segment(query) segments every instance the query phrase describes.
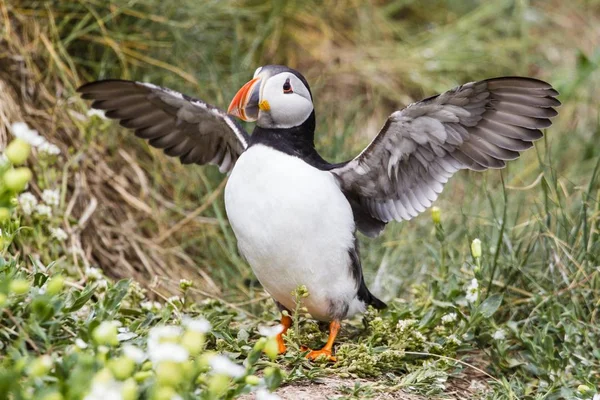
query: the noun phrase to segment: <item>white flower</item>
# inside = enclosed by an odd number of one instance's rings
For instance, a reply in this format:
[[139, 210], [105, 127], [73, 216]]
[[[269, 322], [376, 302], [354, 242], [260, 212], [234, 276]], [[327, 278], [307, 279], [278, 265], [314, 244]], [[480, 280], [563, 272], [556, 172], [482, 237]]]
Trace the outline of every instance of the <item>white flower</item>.
[[88, 347], [88, 344], [80, 338], [78, 338], [75, 340], [75, 344], [78, 348], [83, 349], [84, 349]]
[[260, 326], [258, 327], [258, 331], [260, 335], [266, 337], [271, 338], [276, 336], [282, 332], [284, 328], [284, 326], [280, 324], [273, 326]]
[[49, 142], [43, 137], [39, 135], [37, 131], [30, 128], [26, 123], [22, 122], [16, 122], [11, 125], [11, 130], [14, 136], [23, 140], [30, 144], [32, 147], [36, 147], [39, 151], [44, 152], [50, 154], [60, 154], [60, 149], [55, 145]]
[[104, 400], [108, 399], [115, 400], [123, 400], [122, 392], [123, 388], [123, 383], [115, 380], [115, 379], [111, 377], [108, 380], [104, 379], [95, 379], [92, 385], [90, 392], [85, 396], [84, 400]]
[[457, 320], [457, 314], [455, 313], [451, 313], [444, 315], [441, 319], [442, 323], [447, 324], [453, 322]]
[[412, 332], [414, 338], [419, 341], [424, 342], [426, 341], [426, 337], [420, 332], [416, 330]]
[[58, 189], [57, 190], [45, 189], [42, 194], [41, 196], [43, 201], [48, 205], [53, 206], [58, 206], [60, 201], [60, 193]]
[[170, 325], [165, 325], [159, 326], [154, 327], [149, 331], [148, 338], [148, 343], [152, 342], [159, 343], [164, 339], [170, 340], [175, 339], [179, 337], [183, 334], [183, 330], [180, 326]]
[[32, 193], [28, 192], [23, 192], [25, 193], [20, 194], [17, 201], [21, 209], [25, 215], [31, 215], [38, 204], [36, 197]]
[[469, 286], [467, 287], [466, 292], [466, 300], [471, 303], [475, 302], [478, 298], [478, 290], [479, 286], [477, 278], [473, 278]]
[[105, 279], [101, 279], [96, 281], [96, 289], [103, 291], [108, 288], [108, 281]]
[[118, 330], [117, 338], [120, 342], [122, 341], [126, 341], [134, 338], [138, 336], [138, 335], [130, 331], [129, 330], [128, 328], [124, 327], [119, 327]]
[[63, 229], [59, 228], [49, 228], [51, 235], [51, 236], [59, 241], [63, 241], [67, 239], [68, 237], [68, 235]]
[[461, 345], [462, 344], [461, 340], [456, 337], [457, 336], [453, 334], [449, 336], [448, 336], [447, 340], [449, 341], [447, 342], [453, 343], [457, 345]]
[[227, 357], [220, 355], [216, 355], [209, 359], [209, 364], [211, 367], [213, 372], [217, 374], [224, 374], [234, 378], [239, 378], [245, 375], [246, 371], [245, 368], [240, 365], [233, 362]]
[[32, 146], [36, 147], [40, 145], [46, 141], [37, 131], [30, 128], [26, 123], [22, 122], [16, 122], [11, 125], [11, 130], [14, 137], [24, 140]]
[[84, 273], [88, 279], [93, 280], [97, 280], [103, 278], [102, 271], [98, 268], [93, 267], [89, 267], [85, 269]]
[[164, 326], [158, 326], [151, 329], [148, 335], [147, 344], [149, 357], [153, 362], [157, 362], [167, 360], [179, 362], [182, 362], [188, 359], [189, 353], [185, 348], [173, 342], [183, 335], [183, 327], [171, 325], [166, 325]]
[[54, 144], [53, 144], [46, 141], [45, 142], [39, 145], [38, 148], [39, 151], [52, 155], [57, 155], [61, 153], [61, 151], [59, 147]]
[[162, 304], [158, 302], [154, 301], [155, 302], [146, 300], [141, 302], [140, 305], [141, 308], [148, 311], [159, 310], [162, 308]]
[[168, 342], [164, 343], [155, 344], [151, 346], [149, 341], [148, 346], [148, 353], [149, 357], [153, 364], [157, 365], [159, 363], [163, 361], [170, 361], [180, 363], [187, 361], [189, 357], [189, 353], [185, 348], [180, 345], [173, 343]]
[[105, 114], [105, 111], [91, 108], [87, 111], [87, 115], [90, 119], [95, 116], [101, 119], [106, 120], [108, 119]]
[[262, 388], [256, 391], [256, 400], [281, 400], [281, 399], [278, 395], [271, 393], [266, 389]]
[[505, 331], [501, 329], [499, 329], [495, 331], [492, 336], [494, 340], [503, 340], [506, 338]]
[[191, 280], [187, 279], [180, 279], [179, 283], [181, 287], [182, 286], [186, 286], [190, 287], [193, 286], [193, 282]]
[[123, 348], [123, 354], [128, 358], [139, 364], [143, 363], [146, 359], [147, 357], [144, 351], [138, 347], [131, 345], [125, 345]]
[[407, 320], [402, 320], [398, 321], [397, 326], [398, 329], [402, 332], [404, 331], [411, 326], [415, 325], [418, 322], [414, 319], [405, 319]]
[[193, 318], [184, 317], [183, 324], [188, 330], [200, 333], [206, 333], [210, 331], [211, 327], [210, 322], [203, 318], [191, 319]]
[[172, 296], [168, 298], [167, 297], [167, 302], [172, 303], [170, 304], [176, 305], [176, 303], [180, 303], [183, 304], [184, 302], [183, 298], [181, 298], [178, 296]]
[[594, 395], [592, 400], [600, 400], [600, 393], [598, 393]]
[[40, 216], [44, 216], [51, 217], [52, 215], [52, 210], [50, 206], [43, 204], [38, 204], [35, 208], [36, 213]]

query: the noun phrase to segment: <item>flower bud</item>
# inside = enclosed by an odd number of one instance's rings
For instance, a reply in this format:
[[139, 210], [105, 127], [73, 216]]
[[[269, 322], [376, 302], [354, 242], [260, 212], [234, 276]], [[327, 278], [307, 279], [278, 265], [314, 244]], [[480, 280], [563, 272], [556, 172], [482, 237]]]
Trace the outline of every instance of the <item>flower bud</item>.
[[273, 337], [268, 339], [267, 343], [265, 345], [263, 350], [268, 357], [272, 360], [274, 360], [277, 356], [279, 351], [279, 347], [277, 341], [275, 337]]
[[31, 149], [31, 145], [22, 139], [17, 138], [8, 145], [5, 150], [5, 154], [7, 158], [12, 164], [17, 165], [23, 164], [27, 159], [30, 153]]
[[62, 275], [57, 275], [50, 279], [48, 283], [47, 282], [47, 287], [46, 292], [50, 295], [54, 296], [61, 292], [64, 286], [65, 279]]
[[133, 377], [134, 378], [136, 382], [143, 382], [147, 379], [151, 377], [153, 375], [152, 371], [142, 371], [135, 373]]
[[226, 391], [230, 381], [230, 377], [224, 374], [216, 374], [210, 378], [208, 385], [208, 390], [211, 395], [215, 398], [221, 398], [222, 394]]
[[172, 361], [162, 361], [156, 369], [156, 375], [158, 383], [165, 386], [169, 386], [173, 387], [178, 385], [182, 381], [183, 375], [179, 364]]
[[215, 355], [215, 353], [209, 351], [204, 353], [197, 359], [197, 367], [202, 370], [208, 370], [210, 367], [210, 361]]
[[8, 208], [4, 207], [0, 207], [0, 223], [2, 223], [9, 220], [11, 215], [10, 211]]
[[435, 206], [431, 208], [431, 216], [434, 224], [436, 224], [436, 225], [441, 223], [441, 210], [437, 207]]
[[143, 371], [151, 371], [153, 366], [151, 361], [147, 361], [142, 364], [141, 369]]
[[253, 386], [256, 386], [260, 384], [261, 383], [261, 379], [255, 375], [247, 375], [245, 379], [246, 384]]
[[589, 391], [591, 391], [590, 387], [584, 384], [580, 384], [577, 388], [577, 390], [578, 392], [583, 394]]
[[16, 295], [22, 295], [28, 293], [28, 292], [30, 288], [30, 284], [27, 280], [23, 279], [16, 279], [11, 281], [9, 287], [10, 291]]
[[99, 371], [96, 374], [93, 379], [94, 382], [99, 383], [107, 383], [113, 380], [113, 378], [112, 374], [109, 369], [105, 368], [104, 368]]
[[135, 369], [135, 362], [127, 357], [119, 357], [109, 360], [108, 367], [114, 376], [118, 380], [124, 380], [131, 377]]
[[116, 324], [112, 321], [104, 321], [93, 330], [92, 336], [95, 342], [100, 345], [118, 345], [117, 332], [117, 328]]
[[158, 387], [155, 391], [152, 397], [152, 400], [170, 400], [175, 399], [180, 397], [174, 389], [168, 386], [164, 386], [162, 387]]
[[28, 371], [29, 375], [33, 377], [42, 377], [46, 375], [51, 369], [53, 364], [51, 357], [47, 355], [43, 355], [35, 359], [29, 366]]
[[184, 334], [181, 340], [181, 345], [193, 356], [198, 355], [202, 351], [204, 344], [204, 335], [199, 332], [188, 330]]
[[62, 400], [65, 398], [58, 392], [47, 393], [43, 398], [42, 396], [42, 400]]
[[180, 279], [179, 286], [182, 291], [186, 291], [188, 289], [193, 286], [193, 282], [191, 280], [187, 279]]
[[123, 384], [121, 392], [122, 400], [137, 400], [138, 398], [138, 386], [135, 380], [131, 378], [128, 378]]
[[482, 254], [481, 242], [480, 239], [477, 238], [473, 240], [471, 244], [471, 253], [474, 258], [480, 258]]
[[26, 185], [32, 178], [32, 173], [30, 169], [26, 167], [21, 167], [19, 168], [11, 169], [5, 172], [3, 177], [5, 185], [8, 189], [14, 192], [20, 192], [25, 189]]
[[264, 376], [268, 378], [269, 377], [275, 374], [278, 371], [273, 367], [266, 367], [263, 372]]
[[263, 350], [267, 342], [267, 338], [263, 337], [261, 337], [255, 344], [253, 348], [254, 351], [259, 351]]

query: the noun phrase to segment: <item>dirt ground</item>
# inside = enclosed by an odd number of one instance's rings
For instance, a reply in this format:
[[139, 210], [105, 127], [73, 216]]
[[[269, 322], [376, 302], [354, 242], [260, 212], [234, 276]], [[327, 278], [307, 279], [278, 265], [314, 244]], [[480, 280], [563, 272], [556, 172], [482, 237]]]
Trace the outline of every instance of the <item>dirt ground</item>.
[[[442, 394], [434, 397], [417, 395], [401, 390], [391, 392], [379, 391], [374, 391], [370, 394], [366, 393], [351, 397], [352, 389], [358, 381], [362, 388], [377, 384], [377, 382], [360, 379], [344, 379], [333, 377], [321, 378], [315, 382], [297, 383], [280, 387], [275, 393], [285, 400], [321, 400], [344, 399], [360, 399], [365, 398], [383, 400], [419, 400], [440, 399], [455, 400], [470, 399], [475, 400], [484, 397], [483, 393], [488, 388], [484, 375], [474, 375], [452, 377], [447, 383], [447, 390]], [[252, 394], [239, 397], [243, 400], [252, 400], [256, 397]]]

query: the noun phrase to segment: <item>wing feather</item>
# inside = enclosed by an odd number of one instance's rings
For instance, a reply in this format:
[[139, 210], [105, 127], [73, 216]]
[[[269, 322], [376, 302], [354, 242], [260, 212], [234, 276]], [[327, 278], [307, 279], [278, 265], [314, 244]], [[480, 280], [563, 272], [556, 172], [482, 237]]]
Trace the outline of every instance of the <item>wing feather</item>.
[[550, 119], [558, 114], [555, 109], [561, 103], [555, 98], [559, 93], [547, 83], [536, 79], [517, 77], [502, 77], [466, 84], [441, 94], [410, 105], [403, 110], [395, 112], [389, 117], [382, 129], [365, 150], [352, 160], [331, 170], [339, 179], [345, 193], [355, 199], [374, 217], [384, 222], [412, 219], [431, 205], [442, 191], [445, 183], [459, 170], [466, 169], [481, 171], [492, 168], [503, 168], [507, 161], [518, 158], [521, 152], [533, 146], [532, 142], [544, 136], [540, 130], [551, 125]]
[[168, 156], [179, 157], [182, 163], [187, 164], [193, 163], [202, 164], [210, 163], [218, 165], [221, 172], [229, 172], [240, 155], [247, 147], [248, 135], [240, 125], [223, 111], [202, 101], [165, 88], [146, 83], [121, 80], [104, 80], [85, 84], [78, 89], [84, 99], [92, 100], [92, 108], [106, 111], [106, 117], [118, 120], [123, 127], [134, 130], [136, 136], [147, 140], [151, 146], [162, 149]]

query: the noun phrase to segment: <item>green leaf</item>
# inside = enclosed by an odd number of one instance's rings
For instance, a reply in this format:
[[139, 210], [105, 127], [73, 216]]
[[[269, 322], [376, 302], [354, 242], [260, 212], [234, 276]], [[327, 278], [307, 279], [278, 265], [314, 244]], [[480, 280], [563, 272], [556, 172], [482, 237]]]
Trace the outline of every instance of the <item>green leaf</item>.
[[487, 318], [491, 317], [497, 310], [501, 304], [503, 299], [503, 294], [494, 294], [486, 299], [480, 306], [480, 311], [483, 316]]
[[88, 286], [86, 289], [82, 291], [80, 295], [74, 302], [67, 310], [67, 312], [73, 312], [78, 310], [82, 308], [90, 299], [93, 295], [96, 288], [92, 285]]
[[123, 298], [127, 295], [128, 290], [131, 280], [127, 279], [123, 279], [116, 283], [109, 291], [104, 302], [104, 306], [107, 311], [112, 312], [117, 311]]

